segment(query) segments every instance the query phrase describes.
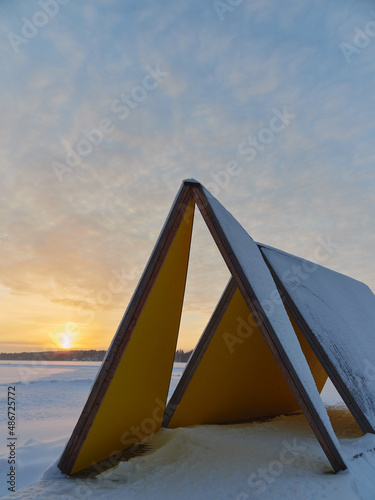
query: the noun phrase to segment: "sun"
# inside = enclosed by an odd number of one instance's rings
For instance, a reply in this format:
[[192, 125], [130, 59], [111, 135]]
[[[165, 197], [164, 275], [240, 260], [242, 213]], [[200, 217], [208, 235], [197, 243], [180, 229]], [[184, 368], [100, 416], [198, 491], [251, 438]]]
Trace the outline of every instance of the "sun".
[[56, 349], [62, 349], [66, 350], [70, 349], [76, 345], [77, 340], [79, 336], [76, 325], [72, 324], [73, 323], [69, 323], [65, 325], [59, 325], [53, 333], [51, 332], [49, 335]]
[[68, 349], [71, 348], [72, 344], [72, 339], [69, 333], [67, 332], [66, 332], [61, 336], [60, 341], [60, 347], [64, 349]]
[[73, 341], [73, 333], [72, 333], [68, 331], [64, 331], [64, 332], [60, 331], [60, 332], [52, 334], [52, 337], [56, 346], [57, 347], [63, 349], [69, 349], [72, 347]]

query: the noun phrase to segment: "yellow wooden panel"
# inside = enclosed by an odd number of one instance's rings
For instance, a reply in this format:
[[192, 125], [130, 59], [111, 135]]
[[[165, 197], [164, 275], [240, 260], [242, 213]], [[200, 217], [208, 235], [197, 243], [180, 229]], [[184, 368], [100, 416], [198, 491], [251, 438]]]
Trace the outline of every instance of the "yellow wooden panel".
[[74, 465], [72, 473], [79, 471], [111, 456], [134, 444], [160, 428], [169, 387], [181, 315], [186, 279], [193, 221], [194, 202], [192, 200], [187, 209], [189, 216], [183, 219], [144, 307], [128, 344]]
[[[291, 413], [299, 410], [299, 406], [251, 314], [239, 290], [237, 288], [224, 314], [210, 343], [195, 372], [168, 426], [172, 428], [200, 424], [209, 424], [240, 421], [252, 418], [272, 416]], [[293, 321], [294, 327], [320, 392], [323, 388], [327, 376], [313, 352]]]

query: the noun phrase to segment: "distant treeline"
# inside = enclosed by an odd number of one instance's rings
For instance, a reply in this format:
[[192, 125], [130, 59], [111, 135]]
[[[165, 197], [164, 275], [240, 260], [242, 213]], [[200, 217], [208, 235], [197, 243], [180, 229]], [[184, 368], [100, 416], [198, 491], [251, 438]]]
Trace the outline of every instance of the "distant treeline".
[[0, 360], [25, 360], [48, 361], [102, 361], [106, 353], [106, 350], [60, 350], [56, 351], [31, 352], [13, 353], [0, 353]]
[[[0, 353], [0, 360], [26, 361], [95, 361], [102, 361], [106, 353], [106, 350], [61, 350], [57, 351], [30, 352], [14, 353]], [[175, 362], [187, 362], [192, 352], [193, 351], [185, 352], [182, 350], [177, 350], [175, 354]]]
[[193, 351], [191, 350], [187, 352], [182, 351], [181, 349], [176, 351], [174, 360], [177, 362], [187, 362], [189, 359]]

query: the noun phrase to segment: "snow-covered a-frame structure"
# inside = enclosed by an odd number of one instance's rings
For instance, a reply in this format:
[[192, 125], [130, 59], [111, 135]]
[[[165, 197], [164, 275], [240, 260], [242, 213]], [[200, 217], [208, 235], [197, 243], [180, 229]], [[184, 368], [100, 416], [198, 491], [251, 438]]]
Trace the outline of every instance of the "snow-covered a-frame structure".
[[[196, 180], [185, 180], [179, 191], [151, 256], [105, 358], [77, 424], [59, 462], [62, 473], [74, 474], [106, 460], [107, 468], [117, 463], [129, 450], [134, 451], [143, 439], [163, 426], [171, 428], [199, 424], [230, 423], [303, 411], [334, 471], [345, 470], [346, 464], [319, 393], [328, 375], [364, 432], [375, 433], [375, 334], [375, 302], [373, 293], [366, 285], [333, 271], [254, 241], [232, 215]], [[195, 204], [199, 210], [231, 274], [231, 278], [185, 369], [180, 381], [168, 403], [167, 399], [183, 304], [193, 224]]]

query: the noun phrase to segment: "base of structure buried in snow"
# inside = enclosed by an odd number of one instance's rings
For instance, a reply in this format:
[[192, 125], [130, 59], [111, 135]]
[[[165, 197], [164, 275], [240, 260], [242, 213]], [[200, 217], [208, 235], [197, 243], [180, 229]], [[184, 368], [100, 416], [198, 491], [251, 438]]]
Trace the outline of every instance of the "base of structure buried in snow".
[[[348, 466], [348, 470], [335, 475], [303, 415], [281, 416], [268, 421], [229, 425], [198, 426], [175, 429], [162, 429], [146, 441], [149, 450], [143, 449], [144, 454], [135, 457], [94, 477], [63, 476], [55, 464], [50, 467], [39, 481], [5, 498], [28, 500], [39, 498], [54, 500], [69, 499], [111, 500], [122, 498], [129, 500], [143, 500], [151, 498], [155, 500], [199, 500], [203, 498], [221, 500], [232, 498], [236, 500], [264, 499], [275, 500], [286, 498], [290, 500], [326, 498], [333, 500], [370, 500], [375, 498], [375, 436], [370, 434], [364, 436], [346, 407], [331, 406], [328, 411]], [[40, 447], [46, 443], [35, 442], [27, 445], [34, 448], [33, 455], [38, 456]], [[55, 445], [53, 441], [48, 443], [52, 449]]]

